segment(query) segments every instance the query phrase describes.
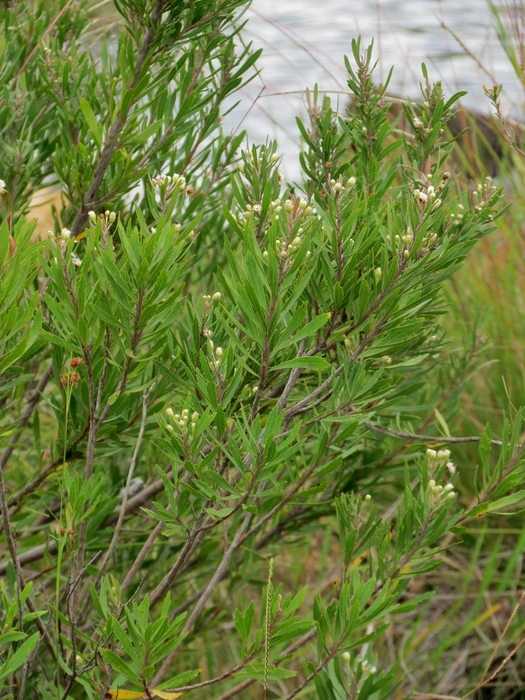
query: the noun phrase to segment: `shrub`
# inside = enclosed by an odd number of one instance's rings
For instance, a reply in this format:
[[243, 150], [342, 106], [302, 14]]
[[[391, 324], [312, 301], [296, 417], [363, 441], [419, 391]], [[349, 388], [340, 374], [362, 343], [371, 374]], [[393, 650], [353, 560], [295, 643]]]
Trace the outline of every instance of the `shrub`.
[[[402, 679], [401, 667], [382, 665], [381, 644], [392, 616], [405, 615], [433, 595], [423, 582], [467, 520], [522, 501], [521, 413], [498, 440], [448, 436], [446, 411], [471, 357], [452, 363], [442, 351], [440, 291], [477, 240], [491, 230], [500, 194], [487, 180], [472, 203], [444, 168], [451, 146], [442, 135], [458, 95], [446, 100], [424, 71], [423, 102], [404, 109], [415, 136], [401, 139], [388, 119], [383, 86], [372, 85], [372, 47], [362, 54], [359, 40], [347, 65], [354, 108], [351, 118], [338, 118], [327, 99], [310, 93], [310, 123], [297, 122], [304, 141], [302, 185], [284, 184], [276, 143], [239, 150], [245, 135], [230, 136], [221, 129], [221, 116], [249, 76], [258, 55], [239, 41], [241, 0], [118, 0], [122, 28], [90, 50], [90, 13], [77, 2], [22, 3], [0, 10], [6, 41], [3, 48], [2, 151], [3, 174], [0, 264], [2, 440], [0, 498], [4, 542], [1, 681], [5, 693], [21, 698], [175, 697], [213, 692], [213, 697], [389, 698]], [[456, 470], [446, 444], [480, 439], [478, 501], [462, 508], [456, 495]], [[34, 191], [59, 183], [63, 204], [48, 239], [35, 242], [28, 208]], [[322, 561], [328, 551], [336, 581], [321, 587]], [[324, 552], [300, 561], [298, 544], [306, 541]], [[298, 585], [301, 567], [309, 567], [314, 591]]]

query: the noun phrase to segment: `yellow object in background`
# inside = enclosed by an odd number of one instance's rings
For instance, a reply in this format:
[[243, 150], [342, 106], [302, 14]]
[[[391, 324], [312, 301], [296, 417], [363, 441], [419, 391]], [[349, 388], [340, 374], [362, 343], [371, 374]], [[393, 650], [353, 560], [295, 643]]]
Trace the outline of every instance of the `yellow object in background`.
[[61, 189], [58, 186], [54, 185], [37, 191], [32, 198], [29, 211], [25, 218], [28, 220], [37, 219], [37, 226], [33, 235], [33, 240], [42, 240], [48, 238], [48, 231], [55, 231], [55, 224], [52, 211], [54, 206], [59, 214], [62, 207]]

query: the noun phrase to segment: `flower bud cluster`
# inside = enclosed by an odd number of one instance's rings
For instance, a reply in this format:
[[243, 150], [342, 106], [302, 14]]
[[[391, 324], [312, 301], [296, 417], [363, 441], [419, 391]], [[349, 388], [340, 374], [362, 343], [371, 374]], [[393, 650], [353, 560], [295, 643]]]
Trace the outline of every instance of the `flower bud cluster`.
[[315, 208], [308, 204], [307, 199], [291, 197], [285, 201], [283, 206], [286, 213], [291, 215], [292, 221], [294, 221], [302, 216], [308, 217], [318, 214]]
[[456, 497], [456, 493], [453, 491], [454, 487], [451, 483], [447, 483], [444, 487], [438, 484], [437, 485], [434, 479], [430, 479], [428, 485], [429, 490], [436, 501], [439, 502], [445, 500], [452, 500]]
[[[196, 423], [199, 417], [199, 413], [195, 411], [190, 418], [189, 409], [183, 409], [181, 414], [175, 413], [171, 407], [166, 409], [166, 414], [171, 421], [166, 424], [166, 429], [172, 434], [174, 434], [175, 430], [172, 424], [173, 422], [182, 434], [186, 435], [190, 429], [192, 434], [196, 427]], [[188, 429], [188, 423], [190, 427]]]
[[[451, 476], [455, 475], [456, 470], [455, 466], [450, 459], [450, 450], [446, 449], [441, 449], [437, 451], [432, 449], [427, 449], [426, 454], [427, 459], [430, 469], [434, 471], [439, 468], [445, 466]], [[434, 497], [438, 501], [447, 500], [451, 500], [456, 497], [453, 486], [450, 482], [444, 486], [438, 485], [434, 479], [430, 479], [428, 487]]]
[[344, 186], [341, 178], [336, 179], [331, 179], [330, 184], [335, 193], [340, 194], [342, 194], [346, 189], [346, 187]]
[[376, 666], [371, 664], [370, 664], [366, 659], [362, 661], [362, 668], [365, 673], [372, 674], [376, 674], [377, 670]]
[[[262, 211], [262, 207], [260, 203], [256, 203], [252, 204], [247, 204], [245, 211], [240, 214], [237, 218], [241, 221], [250, 219], [254, 215], [260, 215]], [[279, 217], [279, 212], [282, 210], [281, 201], [279, 198], [270, 202], [270, 216], [274, 215], [277, 220]]]
[[[409, 226], [406, 233], [400, 236], [396, 234], [394, 240], [397, 248], [401, 248], [404, 257], [408, 258], [410, 254], [410, 250], [414, 239], [413, 234]], [[386, 238], [387, 242], [391, 245], [392, 241], [391, 236], [387, 234]]]
[[210, 308], [214, 302], [218, 302], [222, 297], [222, 296], [221, 292], [216, 292], [212, 295], [207, 294], [202, 297], [205, 303], [205, 308]]
[[490, 177], [486, 177], [484, 183], [478, 183], [477, 189], [472, 192], [476, 202], [473, 210], [477, 212], [492, 204], [492, 199], [497, 188], [496, 186], [492, 184], [492, 180]]
[[179, 192], [183, 192], [186, 188], [187, 183], [184, 176], [177, 174], [162, 176], [162, 175], [152, 178], [152, 184], [158, 192], [162, 187], [167, 186], [167, 190], [170, 193], [179, 190]]
[[[442, 199], [436, 196], [444, 189], [445, 185], [442, 181], [436, 188], [431, 182], [433, 176], [430, 174], [426, 176], [426, 182], [422, 183], [417, 183], [414, 185], [413, 192], [416, 201], [424, 208], [431, 205], [431, 211], [433, 211], [440, 207], [442, 203]], [[443, 180], [447, 180], [450, 176], [448, 172], [443, 175]]]
[[220, 368], [221, 363], [224, 352], [222, 347], [218, 346], [216, 347], [211, 339], [209, 339], [208, 343], [211, 355], [213, 359], [209, 363], [209, 367], [213, 370], [218, 372]]
[[[98, 218], [108, 226], [116, 221], [116, 213], [106, 210], [98, 215]], [[91, 224], [95, 225], [97, 221], [97, 217], [96, 213], [91, 209], [88, 213], [88, 217]]]
[[449, 461], [451, 455], [450, 450], [446, 449], [441, 449], [437, 451], [429, 448], [426, 452], [427, 461], [432, 468], [436, 468], [441, 466]]

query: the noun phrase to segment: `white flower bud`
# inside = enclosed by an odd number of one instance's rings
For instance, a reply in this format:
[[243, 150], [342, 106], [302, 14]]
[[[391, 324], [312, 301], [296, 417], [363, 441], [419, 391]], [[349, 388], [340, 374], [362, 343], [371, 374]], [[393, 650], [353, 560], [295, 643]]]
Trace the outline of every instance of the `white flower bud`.
[[71, 232], [70, 230], [66, 228], [62, 228], [61, 231], [61, 238], [64, 240], [69, 240], [71, 237]]
[[96, 213], [92, 210], [91, 209], [88, 213], [88, 216], [89, 220], [92, 224], [96, 223]]
[[220, 346], [216, 348], [215, 353], [218, 358], [222, 357], [223, 353], [223, 350]]
[[370, 494], [366, 494], [364, 499], [367, 503], [371, 501], [372, 499], [371, 500], [371, 496]]
[[356, 185], [356, 178], [353, 176], [349, 178], [349, 179], [347, 182], [347, 186], [350, 188]]
[[222, 295], [220, 292], [216, 292], [211, 296], [212, 301], [218, 301], [221, 299]]
[[197, 421], [199, 417], [199, 413], [197, 412], [193, 412], [192, 415], [192, 420], [193, 422]]
[[166, 429], [169, 433], [174, 434], [174, 429], [172, 425], [170, 424], [166, 424]]

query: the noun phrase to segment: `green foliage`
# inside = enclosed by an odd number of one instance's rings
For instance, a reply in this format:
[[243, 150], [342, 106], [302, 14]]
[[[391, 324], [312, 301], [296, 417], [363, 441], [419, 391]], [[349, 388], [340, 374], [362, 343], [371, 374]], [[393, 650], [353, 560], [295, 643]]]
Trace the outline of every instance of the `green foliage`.
[[[386, 87], [373, 88], [370, 48], [363, 57], [359, 40], [347, 65], [354, 104], [349, 116], [338, 118], [316, 89], [310, 95], [310, 124], [297, 123], [304, 138], [304, 189], [283, 183], [276, 143], [239, 150], [245, 135], [229, 136], [219, 126], [230, 96], [249, 80], [258, 54], [238, 41], [241, 1], [123, 0], [114, 3], [123, 18], [115, 35], [102, 35], [96, 51], [87, 44], [90, 13], [82, 4], [57, 2], [36, 7], [28, 30], [29, 5], [0, 11], [8, 35], [3, 66], [20, 91], [20, 109], [8, 96], [2, 155], [5, 165], [0, 256], [2, 402], [0, 495], [6, 546], [3, 627], [7, 649], [1, 658], [0, 679], [17, 698], [178, 697], [180, 693], [275, 694], [281, 697], [388, 698], [400, 684], [401, 665], [381, 666], [380, 651], [392, 619], [420, 609], [435, 591], [412, 594], [408, 587], [440, 566], [442, 552], [473, 516], [515, 506], [523, 499], [522, 416], [504, 430], [494, 459], [489, 429], [481, 440], [477, 503], [464, 507], [458, 501], [449, 450], [423, 450], [422, 444], [445, 444], [450, 435], [421, 438], [412, 426], [448, 433], [447, 411], [433, 393], [440, 371], [457, 389], [465, 363], [451, 364], [441, 350], [442, 287], [476, 242], [493, 228], [501, 193], [486, 184], [473, 206], [444, 168], [453, 144], [440, 140], [457, 95], [447, 101], [424, 73], [426, 105], [406, 109], [415, 136], [399, 139], [383, 105]], [[290, 574], [296, 544], [321, 534], [336, 551], [337, 579], [329, 591], [300, 587]], [[54, 234], [36, 244], [24, 219], [34, 190], [59, 182], [63, 199]], [[38, 144], [26, 180], [17, 179], [16, 167], [30, 120]], [[393, 438], [415, 445], [399, 465]], [[25, 584], [34, 574], [41, 587]]]

